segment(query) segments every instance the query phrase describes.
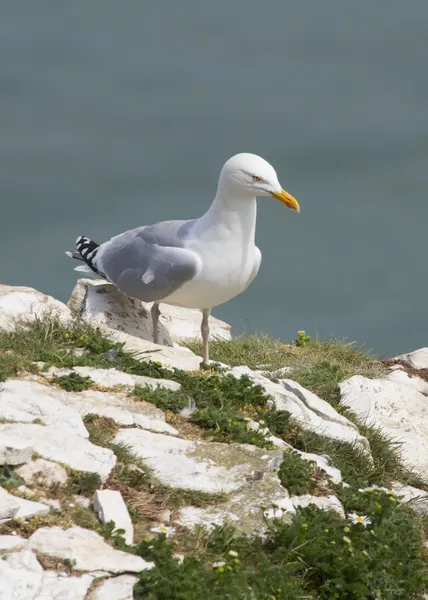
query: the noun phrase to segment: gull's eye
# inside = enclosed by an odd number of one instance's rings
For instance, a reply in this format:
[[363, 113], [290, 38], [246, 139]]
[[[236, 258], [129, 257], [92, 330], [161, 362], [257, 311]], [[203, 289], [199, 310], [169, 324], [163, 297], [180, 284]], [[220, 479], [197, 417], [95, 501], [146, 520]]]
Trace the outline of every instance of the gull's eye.
[[254, 175], [253, 174], [252, 179], [254, 182], [258, 182], [261, 181], [261, 177], [257, 176], [258, 175]]

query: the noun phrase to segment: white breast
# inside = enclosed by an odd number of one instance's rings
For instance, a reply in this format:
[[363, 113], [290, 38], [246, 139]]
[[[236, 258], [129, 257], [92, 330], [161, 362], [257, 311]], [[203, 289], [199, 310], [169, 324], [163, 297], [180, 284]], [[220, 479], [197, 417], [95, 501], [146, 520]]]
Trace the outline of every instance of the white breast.
[[162, 301], [167, 303], [188, 308], [210, 308], [228, 301], [245, 290], [249, 283], [253, 274], [255, 266], [259, 262], [255, 247], [248, 248], [245, 259], [232, 247], [222, 249], [212, 248], [212, 253], [205, 253], [201, 258], [203, 262], [203, 267], [199, 276], [194, 280], [185, 284], [178, 290]]

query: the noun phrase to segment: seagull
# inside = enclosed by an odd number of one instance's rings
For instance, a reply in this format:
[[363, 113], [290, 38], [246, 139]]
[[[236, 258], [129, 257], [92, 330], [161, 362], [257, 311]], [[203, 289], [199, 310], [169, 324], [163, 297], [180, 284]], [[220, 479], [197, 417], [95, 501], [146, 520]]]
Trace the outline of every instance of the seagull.
[[158, 326], [161, 302], [181, 307], [200, 309], [202, 313], [201, 330], [203, 345], [203, 364], [209, 364], [209, 316], [212, 308], [226, 302], [246, 290], [258, 273], [261, 261], [261, 252], [255, 244], [255, 235], [257, 204], [256, 196], [272, 196], [294, 211], [301, 211], [297, 200], [283, 189], [279, 182], [275, 169], [261, 157], [248, 153], [240, 153], [230, 158], [221, 169], [215, 198], [205, 214], [198, 219], [166, 221], [125, 231], [100, 245], [87, 237], [79, 236], [76, 241], [76, 251], [66, 251], [67, 256], [85, 262], [84, 266], [76, 267], [77, 271], [95, 274], [113, 284], [124, 295], [152, 304], [151, 312], [154, 344], [159, 342]]

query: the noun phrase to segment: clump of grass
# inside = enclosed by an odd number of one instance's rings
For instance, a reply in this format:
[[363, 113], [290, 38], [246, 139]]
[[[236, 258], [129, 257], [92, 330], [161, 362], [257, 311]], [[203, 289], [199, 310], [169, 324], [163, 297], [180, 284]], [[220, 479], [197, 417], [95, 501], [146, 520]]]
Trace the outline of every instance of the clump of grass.
[[25, 484], [25, 480], [20, 476], [16, 472], [11, 466], [5, 465], [0, 465], [0, 486], [11, 492], [20, 486]]
[[[286, 366], [297, 370], [301, 369], [306, 370], [321, 362], [326, 362], [340, 365], [354, 374], [359, 373], [373, 376], [376, 373], [381, 373], [385, 371], [385, 366], [353, 343], [349, 343], [340, 339], [325, 341], [314, 340], [305, 335], [304, 342], [296, 345], [296, 343], [290, 344], [261, 334], [239, 336], [230, 340], [214, 339], [210, 342], [210, 353], [212, 360], [222, 362], [232, 366], [246, 365], [252, 369], [262, 369], [268, 372], [275, 372]], [[196, 353], [200, 354], [202, 349], [200, 340], [194, 340], [187, 343], [188, 347]]]
[[253, 444], [262, 447], [269, 447], [270, 443], [262, 433], [248, 429], [246, 417], [257, 417], [267, 411], [270, 398], [259, 385], [254, 384], [250, 378], [245, 375], [238, 379], [230, 375], [223, 375], [204, 373], [190, 375], [185, 374], [178, 377], [183, 388], [178, 392], [159, 388], [155, 390], [147, 388], [136, 388], [134, 395], [138, 398], [151, 402], [163, 410], [178, 412], [189, 404], [189, 399], [193, 399], [196, 409], [190, 416], [189, 421], [202, 427], [214, 438], [218, 441], [230, 441]]
[[283, 600], [332, 600], [374, 600], [381, 597], [385, 600], [400, 600], [406, 598], [422, 598], [428, 583], [425, 561], [426, 557], [421, 527], [411, 510], [383, 495], [371, 499], [353, 489], [347, 502], [347, 509], [370, 518], [364, 525], [351, 523], [332, 511], [323, 511], [312, 505], [298, 510], [289, 524], [278, 520], [273, 522], [265, 539], [237, 537], [230, 526], [216, 527], [211, 534], [205, 534], [205, 542], [198, 544], [199, 553], [191, 552], [180, 565], [173, 557], [177, 547], [163, 536], [141, 542], [136, 552], [147, 560], [155, 561], [154, 570], [142, 572], [135, 593], [135, 598], [196, 600], [203, 597], [209, 600], [219, 600], [226, 597], [240, 599], [253, 598]]
[[98, 473], [93, 473], [69, 470], [69, 477], [67, 483], [67, 492], [70, 494], [86, 496], [91, 499], [96, 490], [102, 487], [101, 479]]
[[86, 390], [90, 388], [93, 383], [92, 379], [88, 376], [82, 376], [76, 372], [69, 373], [70, 374], [52, 378], [52, 382], [62, 388], [69, 392], [78, 392]]
[[28, 519], [15, 519], [0, 525], [0, 535], [9, 535], [13, 532], [25, 538], [30, 537], [38, 528], [47, 527], [59, 526], [65, 529], [73, 526], [74, 522], [68, 511], [67, 512], [52, 510], [48, 514], [42, 515], [38, 515]]
[[[120, 370], [130, 373], [155, 377], [159, 378], [167, 376], [170, 372], [159, 364], [148, 361], [139, 360], [131, 354], [123, 351], [123, 344], [115, 342], [98, 328], [93, 328], [83, 321], [77, 320], [68, 325], [64, 325], [57, 318], [47, 315], [42, 318], [25, 324], [18, 324], [13, 331], [0, 330], [0, 370], [4, 378], [13, 377], [23, 371], [34, 371], [34, 362], [43, 361], [47, 369], [52, 366], [70, 368], [77, 366], [85, 366], [101, 368], [108, 368], [115, 367]], [[84, 354], [75, 354], [75, 349], [85, 349]]]
[[402, 464], [399, 444], [386, 437], [377, 427], [361, 427], [361, 433], [366, 436], [370, 443], [373, 463], [367, 454], [357, 445], [330, 439], [313, 432], [304, 429], [285, 411], [270, 410], [264, 417], [266, 424], [272, 433], [290, 444], [297, 450], [329, 456], [333, 465], [341, 471], [344, 480], [349, 484], [361, 487], [375, 483], [388, 486], [394, 481], [401, 481], [405, 483], [412, 481], [414, 485], [416, 480], [409, 470]]
[[317, 487], [315, 476], [317, 469], [316, 462], [303, 460], [297, 452], [285, 452], [282, 462], [279, 469], [278, 474], [281, 483], [291, 495], [296, 495], [309, 494], [315, 491]]

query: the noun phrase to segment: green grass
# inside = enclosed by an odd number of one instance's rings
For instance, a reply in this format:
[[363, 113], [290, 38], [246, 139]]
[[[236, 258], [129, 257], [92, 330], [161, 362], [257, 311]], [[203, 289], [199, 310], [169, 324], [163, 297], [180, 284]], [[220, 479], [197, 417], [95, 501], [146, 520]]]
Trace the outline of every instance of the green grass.
[[136, 552], [147, 560], [154, 560], [156, 567], [152, 570], [142, 572], [135, 593], [135, 599], [160, 600], [221, 600], [225, 598], [267, 600], [378, 600], [422, 600], [427, 584], [426, 553], [423, 549], [422, 527], [408, 508], [401, 506], [387, 494], [370, 495], [351, 490], [346, 501], [346, 511], [369, 517], [371, 521], [367, 526], [352, 523], [333, 512], [320, 510], [313, 506], [299, 510], [294, 516], [291, 523], [273, 522], [266, 539], [237, 537], [230, 526], [218, 527], [203, 540], [199, 539], [198, 552], [192, 551], [180, 565], [174, 558], [175, 544], [162, 536], [142, 542]]
[[89, 377], [84, 377], [79, 374], [75, 372], [70, 373], [70, 374], [52, 378], [52, 382], [62, 388], [69, 392], [78, 392], [83, 391], [89, 389], [93, 384], [93, 380]]
[[[132, 549], [126, 547], [112, 524], [101, 526], [92, 510], [74, 504], [74, 494], [91, 496], [101, 483], [98, 476], [69, 470], [69, 484], [56, 492], [64, 508], [26, 521], [12, 521], [1, 526], [1, 534], [16, 531], [27, 537], [39, 527], [57, 525], [68, 527], [75, 524], [98, 531], [113, 545], [155, 561], [156, 569], [141, 573], [134, 597], [151, 600], [220, 600], [227, 598], [234, 600], [420, 600], [427, 589], [427, 555], [424, 545], [428, 529], [428, 520], [421, 518], [383, 492], [362, 493], [357, 490], [371, 484], [388, 487], [392, 481], [401, 481], [424, 487], [401, 463], [399, 446], [387, 438], [379, 429], [362, 425], [354, 416], [339, 406], [338, 382], [357, 373], [372, 378], [383, 374], [385, 366], [353, 345], [334, 340], [329, 342], [312, 341], [305, 335], [298, 336], [292, 345], [262, 336], [247, 336], [228, 341], [212, 341], [211, 358], [226, 363], [264, 369], [273, 380], [284, 365], [294, 369], [287, 377], [297, 381], [326, 400], [357, 424], [360, 431], [370, 442], [373, 464], [358, 447], [334, 441], [302, 429], [287, 412], [275, 410], [261, 387], [246, 377], [236, 379], [214, 369], [187, 373], [178, 369], [170, 370], [157, 363], [139, 360], [98, 330], [78, 321], [66, 328], [54, 319], [47, 318], [11, 332], [0, 331], [0, 381], [26, 371], [36, 372], [35, 360], [57, 367], [86, 366], [117, 369], [130, 373], [171, 379], [181, 384], [181, 391], [136, 389], [133, 398], [151, 402], [162, 409], [178, 413], [193, 401], [197, 408], [188, 418], [212, 439], [224, 442], [246, 442], [262, 447], [270, 447], [265, 437], [247, 429], [247, 418], [263, 421], [270, 431], [299, 450], [328, 455], [351, 488], [329, 483], [329, 490], [337, 494], [347, 513], [355, 511], [371, 518], [371, 526], [354, 525], [331, 512], [324, 512], [312, 507], [298, 511], [290, 523], [270, 522], [266, 538], [239, 538], [230, 527], [215, 528], [211, 535], [197, 528], [192, 534], [177, 527], [172, 542], [149, 531], [162, 509], [169, 508], [175, 517], [180, 507], [188, 505], [206, 507], [226, 500], [225, 496], [169, 488], [157, 482], [141, 460], [125, 445], [113, 442], [119, 427], [113, 420], [97, 415], [86, 415], [84, 421], [93, 443], [110, 449], [117, 455], [117, 464], [106, 484], [107, 488], [120, 490], [130, 511], [139, 545]], [[291, 494], [320, 493], [318, 468], [293, 453], [287, 453], [278, 473], [281, 481]], [[92, 383], [87, 378], [65, 376], [55, 382], [70, 391], [83, 390]], [[12, 490], [23, 482], [11, 467], [0, 467], [0, 485]], [[187, 556], [181, 566], [173, 556], [178, 551]], [[199, 353], [200, 345], [191, 342], [190, 347]], [[73, 354], [79, 347], [86, 351], [80, 355]]]
[[315, 476], [317, 469], [316, 463], [312, 461], [303, 460], [297, 452], [285, 452], [282, 462], [278, 471], [278, 475], [282, 485], [286, 488], [290, 495], [295, 495], [310, 494], [315, 492], [317, 487]]
[[248, 376], [242, 376], [239, 380], [230, 375], [221, 376], [216, 373], [201, 372], [177, 377], [183, 387], [177, 392], [160, 388], [153, 390], [146, 388], [138, 388], [133, 392], [133, 396], [152, 403], [163, 410], [178, 412], [189, 404], [190, 397], [194, 402], [197, 409], [188, 417], [191, 422], [205, 429], [209, 435], [217, 441], [247, 443], [262, 447], [270, 447], [270, 442], [260, 433], [248, 429], [245, 417], [257, 417], [264, 414], [268, 409], [270, 398], [259, 385], [255, 385]]
[[[123, 344], [115, 342], [98, 329], [91, 327], [78, 319], [68, 326], [64, 326], [55, 318], [47, 316], [41, 320], [37, 320], [24, 325], [18, 325], [14, 331], [8, 331], [0, 330], [0, 370], [3, 380], [17, 375], [23, 371], [37, 372], [37, 367], [32, 363], [40, 361], [46, 363], [46, 368], [52, 366], [70, 368], [77, 366], [85, 366], [103, 368], [115, 368], [130, 373], [155, 377], [165, 376], [170, 372], [157, 363], [142, 361], [123, 350]], [[77, 349], [85, 349], [84, 353], [80, 355], [73, 352]]]
[[25, 485], [25, 480], [20, 476], [16, 472], [13, 467], [6, 465], [0, 465], [0, 487], [4, 488], [10, 492], [12, 492], [21, 485]]
[[[232, 366], [246, 365], [252, 369], [260, 369], [273, 373], [286, 366], [292, 367], [298, 371], [307, 372], [320, 363], [328, 363], [341, 366], [344, 373], [359, 374], [370, 376], [381, 373], [384, 369], [383, 365], [353, 343], [348, 343], [343, 340], [337, 339], [326, 341], [311, 340], [300, 346], [288, 343], [260, 334], [261, 335], [239, 336], [230, 340], [213, 339], [210, 343], [210, 355], [212, 360], [222, 362]], [[202, 349], [200, 341], [194, 340], [185, 344], [194, 352], [200, 354]]]

